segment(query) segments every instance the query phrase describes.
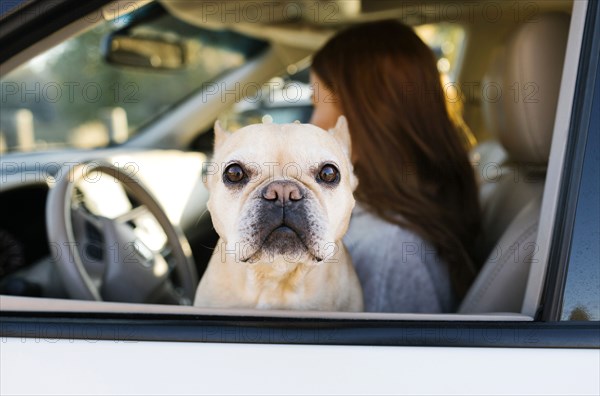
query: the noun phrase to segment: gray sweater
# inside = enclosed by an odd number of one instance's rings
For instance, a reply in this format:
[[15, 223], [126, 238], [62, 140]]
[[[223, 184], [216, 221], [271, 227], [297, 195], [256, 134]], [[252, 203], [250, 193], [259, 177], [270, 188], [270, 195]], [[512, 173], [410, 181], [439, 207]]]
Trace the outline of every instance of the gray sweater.
[[455, 301], [446, 264], [437, 254], [433, 246], [411, 231], [386, 221], [367, 211], [357, 203], [353, 211], [348, 231], [344, 238], [344, 242], [351, 256], [363, 290], [365, 311], [374, 312], [436, 313], [450, 312], [454, 309]]

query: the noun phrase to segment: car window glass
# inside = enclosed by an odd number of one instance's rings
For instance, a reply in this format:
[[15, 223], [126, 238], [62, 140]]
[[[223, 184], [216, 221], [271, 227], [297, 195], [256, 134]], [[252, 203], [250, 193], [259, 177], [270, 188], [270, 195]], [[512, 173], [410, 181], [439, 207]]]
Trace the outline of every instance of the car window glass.
[[[600, 320], [600, 176], [600, 153], [598, 149], [600, 145], [599, 133], [600, 129], [600, 123], [598, 112], [592, 115], [588, 131], [581, 182], [579, 192], [566, 281], [561, 320]], [[593, 102], [596, 109], [600, 106], [600, 79], [597, 74]]]
[[[207, 30], [187, 24], [171, 16], [156, 4], [152, 4], [111, 21], [102, 21], [93, 28], [46, 51], [4, 76], [0, 82], [2, 91], [0, 151], [31, 151], [63, 146], [86, 148], [106, 146], [111, 143], [121, 143], [138, 132], [140, 128], [162, 114], [194, 92], [204, 87], [220, 75], [241, 65], [264, 49], [266, 43], [226, 30]], [[108, 62], [103, 53], [110, 34], [127, 29], [139, 37], [159, 37], [163, 43], [178, 42], [185, 46], [187, 55], [184, 66], [176, 69], [126, 66]], [[152, 19], [130, 26], [138, 14], [146, 14], [152, 10]], [[150, 63], [156, 61], [155, 54], [149, 54]], [[123, 47], [127, 42], [123, 39], [120, 43]], [[138, 41], [136, 51], [141, 51]]]

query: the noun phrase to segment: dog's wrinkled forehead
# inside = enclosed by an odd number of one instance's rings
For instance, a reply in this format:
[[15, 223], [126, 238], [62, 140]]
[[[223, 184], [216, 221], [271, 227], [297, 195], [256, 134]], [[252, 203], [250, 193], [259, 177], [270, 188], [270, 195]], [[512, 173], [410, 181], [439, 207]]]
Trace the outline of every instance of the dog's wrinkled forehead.
[[216, 140], [215, 151], [215, 159], [225, 162], [232, 160], [247, 162], [257, 162], [262, 165], [272, 163], [283, 165], [290, 162], [303, 166], [315, 162], [330, 161], [339, 162], [344, 161], [345, 152], [332, 134], [315, 126], [304, 124], [257, 124], [245, 127], [232, 133], [222, 131], [223, 134], [228, 134], [221, 143]]

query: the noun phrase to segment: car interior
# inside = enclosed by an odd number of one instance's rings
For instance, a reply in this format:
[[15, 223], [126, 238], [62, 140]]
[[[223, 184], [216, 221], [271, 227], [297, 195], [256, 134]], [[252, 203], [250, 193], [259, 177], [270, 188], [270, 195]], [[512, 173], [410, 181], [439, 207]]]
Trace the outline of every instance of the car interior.
[[[241, 311], [222, 312], [190, 307], [196, 286], [203, 273], [218, 239], [206, 209], [208, 194], [202, 182], [204, 166], [211, 157], [214, 121], [218, 119], [231, 130], [256, 122], [308, 122], [312, 109], [308, 76], [311, 55], [339, 30], [365, 21], [397, 19], [412, 26], [435, 53], [445, 89], [457, 95], [452, 107], [472, 142], [470, 156], [479, 185], [484, 228], [476, 249], [482, 268], [456, 313], [443, 315], [288, 312], [268, 313], [293, 316], [426, 318], [433, 320], [532, 320], [531, 301], [538, 301], [545, 263], [539, 257], [538, 229], [548, 183], [557, 183], [546, 173], [556, 139], [555, 121], [560, 115], [559, 99], [569, 39], [574, 1], [560, 0], [505, 3], [482, 1], [467, 5], [435, 1], [369, 1], [365, 0], [250, 2], [164, 0], [106, 4], [100, 11], [67, 26], [9, 59], [2, 66], [3, 99], [0, 144], [2, 178], [0, 185], [0, 290], [2, 305], [24, 310], [67, 310], [123, 312], [157, 312], [262, 315], [266, 313]], [[150, 274], [127, 262], [133, 252], [154, 263]], [[88, 73], [89, 80], [65, 80], [67, 74]], [[125, 243], [134, 237], [145, 242], [146, 250]], [[81, 70], [71, 70], [60, 64], [63, 59]], [[68, 92], [74, 92], [74, 101], [64, 100]], [[51, 101], [60, 90], [62, 101]], [[104, 94], [96, 102], [98, 87]]]

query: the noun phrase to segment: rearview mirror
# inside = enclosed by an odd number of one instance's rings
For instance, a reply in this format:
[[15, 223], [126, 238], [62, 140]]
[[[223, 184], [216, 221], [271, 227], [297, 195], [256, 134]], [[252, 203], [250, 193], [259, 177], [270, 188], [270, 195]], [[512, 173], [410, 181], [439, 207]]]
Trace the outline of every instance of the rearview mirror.
[[186, 66], [188, 57], [186, 44], [182, 41], [170, 40], [160, 36], [142, 36], [140, 37], [117, 33], [107, 36], [103, 49], [103, 53], [105, 60], [109, 63], [117, 65], [154, 69], [166, 69], [171, 70], [180, 69]]

